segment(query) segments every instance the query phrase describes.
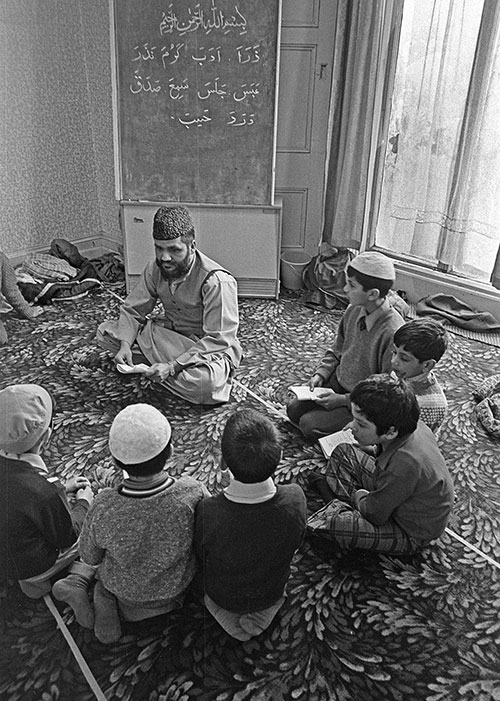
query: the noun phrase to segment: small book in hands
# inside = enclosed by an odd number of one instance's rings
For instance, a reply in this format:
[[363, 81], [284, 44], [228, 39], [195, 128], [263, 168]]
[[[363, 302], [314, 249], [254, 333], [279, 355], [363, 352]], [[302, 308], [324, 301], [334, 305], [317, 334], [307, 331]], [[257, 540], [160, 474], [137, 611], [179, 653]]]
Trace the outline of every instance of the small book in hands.
[[325, 387], [317, 387], [310, 389], [308, 385], [302, 385], [298, 386], [290, 386], [289, 391], [293, 393], [299, 401], [311, 400], [315, 400], [325, 391]]
[[142, 363], [135, 365], [131, 366], [124, 363], [119, 363], [116, 365], [118, 372], [125, 374], [142, 373], [146, 372], [149, 368], [146, 364]]
[[335, 447], [343, 443], [356, 444], [356, 441], [350, 429], [344, 429], [320, 438], [319, 437], [318, 441], [322, 451], [326, 458], [330, 458], [331, 455]]

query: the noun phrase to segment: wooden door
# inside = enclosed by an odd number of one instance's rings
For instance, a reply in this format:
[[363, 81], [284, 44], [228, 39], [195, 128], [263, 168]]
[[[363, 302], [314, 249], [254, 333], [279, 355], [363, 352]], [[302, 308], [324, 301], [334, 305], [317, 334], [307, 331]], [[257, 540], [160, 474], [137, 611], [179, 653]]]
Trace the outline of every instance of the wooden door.
[[282, 0], [282, 16], [280, 54], [278, 116], [277, 129], [276, 182], [275, 193], [283, 199], [282, 248], [316, 253], [321, 233], [323, 206], [328, 116], [331, 86], [333, 51], [337, 5], [336, 0]]

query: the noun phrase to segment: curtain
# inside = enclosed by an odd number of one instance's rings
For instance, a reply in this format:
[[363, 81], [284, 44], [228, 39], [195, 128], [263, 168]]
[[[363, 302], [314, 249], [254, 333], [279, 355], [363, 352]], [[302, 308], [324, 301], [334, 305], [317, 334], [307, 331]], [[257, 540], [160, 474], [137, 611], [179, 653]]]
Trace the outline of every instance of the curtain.
[[385, 109], [394, 72], [403, 0], [339, 0], [335, 39], [332, 88], [328, 137], [327, 171], [325, 181], [325, 204], [322, 240], [336, 246], [360, 249], [366, 218], [367, 203], [373, 188], [375, 154], [383, 128]]
[[425, 260], [442, 269], [482, 282], [495, 281], [500, 275], [500, 263], [497, 255], [500, 239], [500, 141], [499, 137], [500, 103], [500, 3], [495, 0], [406, 0], [389, 127], [389, 138], [384, 167], [379, 214], [375, 235], [376, 245], [393, 252]]

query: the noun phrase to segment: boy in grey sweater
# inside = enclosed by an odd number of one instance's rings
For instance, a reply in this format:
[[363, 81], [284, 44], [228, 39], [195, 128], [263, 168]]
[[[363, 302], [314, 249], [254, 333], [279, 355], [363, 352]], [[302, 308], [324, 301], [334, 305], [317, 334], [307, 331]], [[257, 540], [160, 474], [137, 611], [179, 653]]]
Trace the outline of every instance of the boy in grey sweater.
[[344, 290], [348, 296], [350, 304], [340, 322], [334, 348], [327, 350], [308, 383], [310, 388], [325, 388], [314, 400], [292, 400], [287, 407], [287, 413], [291, 422], [299, 428], [307, 439], [312, 441], [341, 429], [351, 420], [349, 393], [358, 382], [375, 373], [390, 372], [394, 333], [405, 321], [389, 302], [386, 296], [395, 281], [395, 270], [391, 260], [378, 252], [369, 251], [360, 254], [347, 266], [347, 282]]
[[[201, 483], [190, 477], [172, 478], [165, 469], [165, 464], [172, 452], [170, 424], [160, 411], [147, 404], [133, 404], [120, 411], [113, 421], [109, 436], [109, 449], [116, 465], [124, 471], [124, 479], [118, 487], [105, 489], [98, 494], [83, 526], [79, 544], [80, 557], [88, 565], [97, 567], [93, 599], [94, 633], [102, 643], [113, 643], [122, 636], [121, 621], [139, 621], [166, 613], [182, 605], [185, 591], [195, 575], [196, 562], [193, 546], [194, 515], [197, 502], [209, 493]], [[86, 589], [67, 579], [55, 586], [54, 596], [70, 604], [75, 611], [85, 603]]]

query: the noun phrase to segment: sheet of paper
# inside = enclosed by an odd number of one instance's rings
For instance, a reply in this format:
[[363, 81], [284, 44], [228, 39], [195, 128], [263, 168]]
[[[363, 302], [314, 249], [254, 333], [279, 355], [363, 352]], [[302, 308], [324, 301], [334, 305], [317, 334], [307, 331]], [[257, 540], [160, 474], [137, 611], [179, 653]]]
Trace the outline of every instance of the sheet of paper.
[[356, 442], [350, 429], [342, 430], [318, 439], [319, 444], [326, 458], [329, 458], [336, 446], [342, 443], [346, 443], [355, 444]]
[[124, 374], [143, 373], [149, 369], [148, 366], [143, 363], [131, 366], [123, 363], [119, 363], [116, 367], [117, 367], [118, 371]]
[[293, 392], [297, 398], [301, 401], [308, 400], [313, 400], [319, 396], [324, 392], [325, 388], [321, 387], [316, 387], [312, 390], [306, 385], [301, 385], [299, 386], [290, 386], [289, 391]]

